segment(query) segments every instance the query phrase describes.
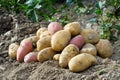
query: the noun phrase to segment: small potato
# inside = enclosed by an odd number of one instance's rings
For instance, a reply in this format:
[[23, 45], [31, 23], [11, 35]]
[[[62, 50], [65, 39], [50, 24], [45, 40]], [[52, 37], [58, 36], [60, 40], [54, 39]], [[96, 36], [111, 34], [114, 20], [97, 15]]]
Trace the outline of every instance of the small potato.
[[17, 51], [19, 47], [19, 44], [17, 43], [13, 43], [9, 45], [9, 49], [8, 54], [10, 58], [15, 59], [16, 57]]
[[25, 63], [32, 62], [37, 62], [38, 61], [37, 58], [38, 52], [32, 52], [28, 53], [26, 56], [25, 54], [24, 61]]
[[79, 49], [80, 48], [84, 45], [85, 40], [84, 39], [81, 35], [76, 35], [78, 36], [73, 37], [69, 43], [72, 44], [76, 45]]
[[102, 57], [103, 58], [107, 58], [112, 56], [113, 52], [113, 48], [109, 40], [105, 39], [100, 39], [100, 41], [96, 44], [97, 52], [98, 50], [98, 55]]
[[77, 56], [75, 55], [79, 54], [79, 48], [73, 44], [69, 44], [68, 46], [64, 48], [60, 56], [59, 61], [59, 65], [64, 68], [68, 66], [68, 63], [72, 57]]
[[97, 62], [97, 60], [93, 55], [85, 53], [81, 53], [83, 54], [80, 54], [72, 58], [69, 62], [69, 70], [73, 72], [79, 72], [83, 71], [91, 66], [96, 64]]
[[98, 42], [99, 40], [99, 35], [95, 30], [89, 29], [83, 29], [81, 32], [81, 34], [84, 38], [86, 43], [89, 43], [94, 44]]
[[86, 43], [80, 51], [82, 53], [87, 53], [92, 55], [95, 56], [97, 55], [97, 51], [96, 47], [92, 44], [88, 43]]
[[45, 48], [50, 47], [51, 47], [51, 36], [47, 36], [47, 37], [40, 38], [37, 42], [37, 51], [39, 51]]
[[45, 27], [42, 27], [39, 29], [38, 30], [36, 33], [37, 38], [38, 37], [45, 31], [47, 31], [47, 28]]
[[37, 56], [37, 60], [40, 62], [44, 62], [45, 61], [53, 58], [54, 54], [56, 54], [56, 51], [55, 51], [50, 47], [46, 48], [45, 48], [39, 52]]
[[51, 22], [48, 26], [48, 32], [52, 35], [58, 31], [63, 29], [62, 25], [60, 23], [56, 22]]
[[56, 51], [61, 51], [66, 47], [68, 43], [71, 38], [71, 35], [69, 31], [67, 30], [61, 30], [57, 32], [52, 36], [51, 43], [52, 48]]
[[76, 35], [80, 34], [81, 30], [82, 30], [81, 25], [77, 22], [71, 22], [73, 23], [68, 23], [68, 24], [64, 26], [64, 30], [69, 30], [72, 36], [76, 36]]
[[54, 60], [59, 61], [60, 54], [55, 54], [53, 57]]
[[40, 39], [44, 37], [51, 36], [49, 32], [48, 31], [44, 31], [40, 36], [39, 39], [40, 37]]

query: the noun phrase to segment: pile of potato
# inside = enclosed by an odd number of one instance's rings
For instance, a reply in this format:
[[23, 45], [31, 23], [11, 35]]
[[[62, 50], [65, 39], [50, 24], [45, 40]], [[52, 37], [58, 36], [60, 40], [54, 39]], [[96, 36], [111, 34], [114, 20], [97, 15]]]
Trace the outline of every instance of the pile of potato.
[[68, 67], [70, 71], [75, 72], [79, 72], [83, 71], [91, 66], [95, 65], [97, 62], [96, 56], [101, 56], [99, 57], [106, 58], [111, 57], [111, 56], [113, 53], [113, 48], [110, 42], [106, 39], [100, 39], [99, 35], [100, 34], [95, 31], [91, 29], [83, 29], [79, 23], [78, 22], [74, 22], [66, 24], [63, 28], [59, 22], [51, 22], [48, 26], [47, 28], [43, 27], [42, 27], [36, 32], [36, 36], [33, 36], [25, 39], [21, 41], [20, 45], [17, 43], [13, 43], [10, 45], [9, 46], [9, 53], [10, 58], [15, 59], [17, 59], [18, 62], [35, 62], [40, 61], [38, 62], [43, 62], [50, 59], [53, 59], [59, 62], [59, 66], [63, 68], [64, 68]]

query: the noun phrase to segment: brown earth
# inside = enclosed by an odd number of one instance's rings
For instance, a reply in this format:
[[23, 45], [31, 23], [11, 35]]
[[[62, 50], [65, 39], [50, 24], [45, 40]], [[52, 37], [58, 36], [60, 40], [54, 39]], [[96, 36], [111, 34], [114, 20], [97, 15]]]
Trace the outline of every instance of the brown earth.
[[[8, 45], [14, 42], [19, 42], [23, 39], [32, 35], [35, 35], [36, 31], [41, 27], [47, 27], [48, 23], [49, 22], [42, 21], [39, 23], [33, 23], [28, 20], [24, 16], [20, 14], [15, 16], [11, 15], [6, 12], [1, 12], [2, 11], [1, 9], [0, 17], [0, 80], [120, 80], [120, 35], [119, 38], [116, 42], [113, 43], [114, 51], [114, 53], [111, 58], [103, 59], [99, 57], [97, 57], [98, 61], [98, 64], [89, 68], [86, 70], [82, 72], [76, 73], [71, 72], [67, 69], [60, 68], [58, 65], [58, 62], [53, 60], [49, 60], [42, 63], [38, 62], [26, 63], [20, 63], [15, 60], [10, 59], [8, 55]], [[78, 21], [84, 26], [88, 23], [87, 20], [89, 18], [94, 16], [92, 15], [85, 15], [80, 18], [73, 17], [76, 18], [73, 20]], [[92, 27], [96, 28], [94, 26], [94, 25]]]

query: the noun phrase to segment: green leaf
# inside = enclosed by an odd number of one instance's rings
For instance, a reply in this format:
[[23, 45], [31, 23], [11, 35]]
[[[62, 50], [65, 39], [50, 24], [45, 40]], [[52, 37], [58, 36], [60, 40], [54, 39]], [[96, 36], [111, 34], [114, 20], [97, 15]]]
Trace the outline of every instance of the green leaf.
[[120, 31], [120, 25], [116, 25], [112, 27], [114, 27], [114, 28]]
[[97, 18], [92, 18], [88, 21], [90, 22], [94, 22], [97, 23], [98, 22]]

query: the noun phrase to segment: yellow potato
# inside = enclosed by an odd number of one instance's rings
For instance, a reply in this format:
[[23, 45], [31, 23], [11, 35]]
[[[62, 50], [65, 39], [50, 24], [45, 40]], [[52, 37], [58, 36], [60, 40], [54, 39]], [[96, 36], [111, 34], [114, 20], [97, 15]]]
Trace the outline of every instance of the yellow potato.
[[54, 60], [59, 61], [60, 54], [55, 54], [53, 57]]
[[39, 39], [40, 37], [40, 39], [44, 37], [51, 36], [51, 34], [47, 31], [45, 31], [40, 35]]
[[8, 53], [10, 58], [15, 59], [17, 54], [17, 51], [19, 47], [19, 44], [17, 43], [13, 43], [9, 45], [9, 49]]
[[45, 48], [50, 47], [51, 47], [51, 36], [47, 36], [47, 37], [40, 38], [37, 42], [37, 51], [39, 51]]
[[105, 39], [100, 39], [100, 41], [96, 44], [97, 52], [98, 50], [98, 55], [102, 57], [103, 58], [107, 58], [112, 56], [113, 52], [113, 48], [109, 40]]
[[95, 46], [93, 44], [87, 43], [87, 45], [86, 43], [80, 51], [82, 53], [87, 53], [92, 55], [95, 56], [97, 55], [97, 50]]
[[56, 54], [56, 51], [55, 51], [50, 47], [46, 48], [45, 48], [39, 52], [37, 56], [37, 60], [40, 62], [44, 62], [45, 61], [53, 58], [54, 54]]
[[60, 66], [65, 68], [66, 67], [68, 66], [68, 63], [72, 57], [77, 56], [75, 55], [79, 54], [79, 48], [73, 44], [69, 44], [68, 46], [64, 48], [60, 56], [59, 60], [59, 64]]
[[52, 48], [57, 51], [61, 51], [66, 47], [68, 43], [71, 38], [71, 35], [69, 31], [67, 30], [61, 30], [57, 32], [52, 36], [51, 43]]
[[38, 30], [36, 33], [37, 38], [38, 37], [45, 31], [47, 31], [47, 28], [45, 27], [42, 27], [39, 29]]
[[69, 62], [69, 70], [73, 72], [79, 72], [83, 71], [91, 66], [96, 64], [97, 62], [97, 60], [93, 55], [85, 53], [81, 53], [83, 54], [80, 54], [72, 58]]
[[32, 41], [32, 43], [36, 43], [39, 39], [39, 37], [37, 36], [32, 36], [26, 39], [30, 39], [28, 40]]
[[81, 25], [77, 22], [71, 22], [73, 23], [68, 23], [68, 24], [64, 26], [64, 30], [69, 30], [72, 36], [76, 36], [76, 35], [80, 34], [81, 30], [82, 30]]
[[81, 32], [81, 34], [84, 38], [86, 43], [89, 43], [94, 44], [98, 42], [99, 40], [99, 35], [95, 30], [89, 29], [83, 29]]

